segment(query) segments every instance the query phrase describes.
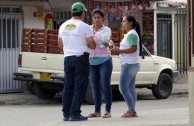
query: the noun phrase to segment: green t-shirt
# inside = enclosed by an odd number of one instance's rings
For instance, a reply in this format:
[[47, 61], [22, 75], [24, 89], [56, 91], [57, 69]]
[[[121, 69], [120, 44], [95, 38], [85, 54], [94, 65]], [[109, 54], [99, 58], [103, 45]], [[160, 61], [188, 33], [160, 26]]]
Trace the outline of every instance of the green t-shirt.
[[127, 37], [127, 41], [130, 46], [135, 45], [137, 45], [137, 36], [134, 34], [129, 34]]

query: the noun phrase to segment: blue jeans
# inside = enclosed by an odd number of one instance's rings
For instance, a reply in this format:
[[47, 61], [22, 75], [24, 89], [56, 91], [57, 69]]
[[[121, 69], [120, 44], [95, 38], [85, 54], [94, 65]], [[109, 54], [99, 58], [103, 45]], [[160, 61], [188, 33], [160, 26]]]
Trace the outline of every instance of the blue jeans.
[[69, 56], [64, 58], [64, 86], [63, 90], [62, 101], [63, 109], [62, 109], [64, 117], [68, 117], [79, 116], [81, 112], [81, 105], [85, 97], [86, 91], [88, 85], [89, 71], [89, 63], [87, 64], [83, 64], [82, 62], [82, 58], [80, 57], [73, 56]]
[[101, 64], [97, 65], [90, 65], [90, 77], [93, 93], [93, 95], [95, 103], [95, 112], [101, 112], [102, 98], [102, 91], [103, 93], [105, 98], [106, 108], [105, 108], [107, 112], [109, 112], [111, 111], [112, 99], [112, 93], [111, 84], [110, 84], [113, 66], [112, 61], [112, 57], [105, 62]]
[[137, 96], [135, 88], [135, 79], [138, 72], [140, 68], [140, 64], [138, 63], [136, 64], [125, 64], [121, 66], [121, 72], [120, 77], [119, 90], [123, 97], [126, 103], [127, 103], [129, 113], [130, 112], [134, 112], [136, 111], [135, 109], [135, 105], [137, 100]]

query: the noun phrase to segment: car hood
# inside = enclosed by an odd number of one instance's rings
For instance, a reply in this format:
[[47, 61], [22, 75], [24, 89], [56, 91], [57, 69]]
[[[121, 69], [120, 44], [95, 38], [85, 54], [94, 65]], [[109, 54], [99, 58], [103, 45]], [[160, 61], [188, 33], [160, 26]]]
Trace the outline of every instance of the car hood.
[[153, 59], [156, 60], [162, 60], [166, 61], [175, 62], [175, 60], [169, 58], [158, 56], [152, 55]]
[[167, 66], [171, 67], [171, 69], [175, 70], [176, 68], [176, 61], [172, 59], [164, 57], [152, 55], [153, 59], [154, 62], [159, 64], [162, 65], [162, 64]]

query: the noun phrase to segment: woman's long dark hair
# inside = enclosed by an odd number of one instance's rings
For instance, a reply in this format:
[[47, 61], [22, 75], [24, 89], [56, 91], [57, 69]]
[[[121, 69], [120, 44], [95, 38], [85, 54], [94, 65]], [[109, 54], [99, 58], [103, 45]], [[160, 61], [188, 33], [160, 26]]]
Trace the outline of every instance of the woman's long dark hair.
[[141, 56], [142, 50], [142, 43], [141, 32], [139, 23], [136, 21], [135, 17], [128, 15], [125, 16], [127, 21], [130, 22], [132, 22], [132, 26], [136, 31], [139, 37], [139, 42], [140, 54]]
[[95, 9], [94, 11], [93, 9], [92, 16], [94, 16], [95, 14], [99, 14], [103, 19], [104, 17], [105, 16], [103, 11], [100, 9]]

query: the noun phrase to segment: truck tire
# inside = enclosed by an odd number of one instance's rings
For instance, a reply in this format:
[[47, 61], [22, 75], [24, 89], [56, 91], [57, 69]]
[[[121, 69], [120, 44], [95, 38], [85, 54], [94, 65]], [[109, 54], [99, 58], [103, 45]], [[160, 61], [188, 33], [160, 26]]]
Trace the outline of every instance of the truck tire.
[[161, 73], [163, 74], [160, 74], [158, 80], [157, 85], [153, 85], [152, 88], [152, 92], [154, 96], [158, 99], [165, 99], [169, 97], [172, 91], [173, 83], [172, 78], [170, 77], [171, 76], [165, 73]]
[[[90, 79], [89, 81], [86, 93], [85, 100], [88, 104], [92, 105], [96, 104], [95, 103], [93, 96], [92, 85], [91, 87]], [[102, 94], [102, 102], [106, 101], [103, 99], [105, 99], [104, 96], [103, 91]]]
[[90, 79], [88, 85], [86, 92], [85, 101], [89, 104], [94, 105], [94, 101], [92, 89], [90, 81]]
[[31, 94], [35, 95], [34, 91], [33, 84], [32, 82], [26, 82], [26, 86], [28, 90]]
[[34, 83], [33, 87], [34, 91], [34, 92], [38, 98], [43, 99], [52, 99], [55, 95], [57, 91], [53, 90], [49, 90], [44, 88], [43, 85], [44, 84], [38, 83]]

